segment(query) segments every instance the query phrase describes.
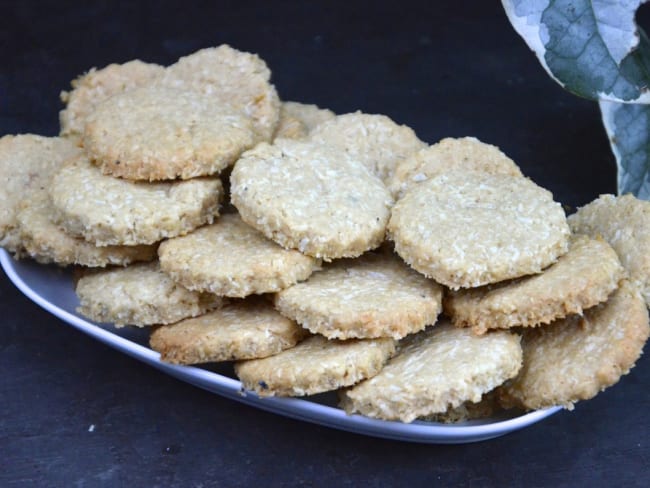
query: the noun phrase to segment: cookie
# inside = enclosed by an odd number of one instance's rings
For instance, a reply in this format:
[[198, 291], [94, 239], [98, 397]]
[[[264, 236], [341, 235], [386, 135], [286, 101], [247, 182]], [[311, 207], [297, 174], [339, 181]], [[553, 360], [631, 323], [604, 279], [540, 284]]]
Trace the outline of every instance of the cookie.
[[293, 348], [267, 358], [239, 362], [235, 364], [235, 372], [242, 382], [243, 389], [253, 391], [260, 396], [299, 396], [310, 395], [349, 386], [378, 373], [395, 350], [394, 340], [388, 338], [344, 341], [330, 340], [318, 335], [306, 339]]
[[237, 214], [228, 214], [222, 216], [216, 223], [200, 228], [185, 236], [167, 240], [160, 245], [159, 252], [161, 269], [189, 289], [210, 292], [221, 296], [237, 297], [279, 291], [307, 278], [319, 267], [319, 260], [304, 255], [298, 251], [285, 249], [265, 237], [261, 233], [244, 223]]
[[484, 394], [516, 375], [521, 366], [522, 352], [518, 336], [507, 331], [497, 331], [481, 336], [474, 335], [470, 330], [456, 328], [446, 321], [419, 333], [407, 337], [400, 342], [397, 354], [385, 366], [379, 374], [343, 392], [341, 396], [341, 405], [348, 414], [359, 413], [374, 418], [411, 422], [417, 418], [445, 412], [450, 408], [455, 408], [467, 401], [478, 402]]
[[462, 138], [446, 138], [413, 154], [398, 164], [396, 169], [388, 184], [390, 190], [396, 198], [401, 198], [409, 188], [438, 174], [456, 170], [482, 171], [493, 174], [508, 174], [514, 176], [522, 176], [521, 171], [514, 161], [504, 154], [498, 147], [484, 143], [473, 137], [464, 137]]
[[445, 311], [456, 326], [470, 326], [476, 334], [483, 334], [489, 329], [522, 326], [527, 327], [550, 323], [554, 320], [572, 314], [580, 314], [585, 310], [607, 300], [608, 296], [616, 289], [625, 272], [614, 250], [603, 240], [592, 239], [582, 235], [577, 235], [572, 237], [568, 252], [541, 274], [471, 289], [452, 291], [446, 295], [444, 303]]
[[116, 327], [131, 325], [140, 327], [158, 324], [167, 324], [176, 322], [185, 318], [197, 316], [223, 305], [223, 299], [215, 295], [190, 291], [175, 282], [160, 270], [158, 261], [148, 263], [139, 263], [127, 267], [104, 270], [83, 276], [77, 283], [76, 292], [80, 302], [77, 312], [94, 321], [104, 323], [114, 323]]
[[630, 281], [639, 288], [646, 302], [650, 307], [650, 202], [638, 199], [631, 194], [620, 196], [602, 195], [597, 199], [581, 208], [567, 219], [573, 232], [586, 234], [595, 237], [599, 236], [606, 240], [617, 253], [622, 263], [629, 275]]
[[389, 181], [397, 165], [412, 154], [426, 146], [416, 135], [412, 129], [404, 125], [399, 125], [386, 116], [356, 112], [338, 116], [315, 127], [309, 136], [310, 140], [340, 149], [346, 152], [354, 159], [361, 161], [375, 175], [385, 182]]
[[355, 257], [370, 249], [376, 248], [382, 243], [392, 203], [390, 195], [381, 181], [369, 172], [366, 167], [340, 150], [309, 142], [279, 139], [272, 145], [264, 143], [245, 153], [235, 166], [231, 175], [231, 200], [240, 213], [243, 220], [283, 247], [297, 249], [308, 255], [326, 260], [344, 257]]
[[83, 143], [92, 161], [100, 167], [103, 173], [132, 180], [172, 180], [178, 178], [185, 179], [217, 174], [230, 165], [247, 149], [254, 145], [254, 136], [250, 120], [224, 103], [214, 103], [209, 96], [194, 92], [184, 92], [172, 89], [149, 86], [116, 95], [99, 104], [87, 119], [83, 135]]
[[70, 162], [60, 169], [53, 178], [49, 190], [55, 210], [54, 221], [73, 236], [82, 237], [99, 246], [151, 244], [165, 238], [182, 235], [206, 223], [211, 223], [218, 212], [223, 190], [220, 180], [213, 178], [204, 178], [181, 181], [153, 183], [135, 182], [103, 175], [100, 170], [89, 162], [84, 155]]
[[524, 352], [523, 366], [517, 377], [499, 389], [500, 401], [505, 407], [520, 406], [530, 409], [536, 409], [559, 405], [572, 410], [576, 401], [589, 399], [606, 388], [618, 382], [621, 376], [627, 374], [641, 354], [650, 331], [646, 306], [638, 290], [625, 280], [607, 302], [587, 310], [582, 317], [575, 315], [535, 329], [526, 329], [523, 334], [522, 345]]
[[29, 134], [9, 135], [0, 138], [0, 246], [11, 252], [20, 254], [22, 250], [16, 218], [22, 200], [37, 192], [42, 192], [54, 173], [59, 169], [66, 160], [80, 153], [74, 143], [67, 139], [56, 137], [45, 137]]
[[153, 79], [161, 75], [165, 69], [161, 66], [156, 64], [145, 63], [139, 60], [135, 60], [122, 64], [111, 64], [101, 69], [92, 68], [87, 72], [71, 82], [72, 90], [68, 92], [62, 91], [60, 97], [67, 107], [59, 113], [61, 129], [60, 135], [78, 138], [82, 136], [86, 119], [95, 109], [98, 104], [112, 96], [151, 83]]
[[336, 115], [332, 110], [321, 108], [313, 104], [308, 104], [292, 101], [283, 101], [281, 108], [281, 117], [284, 115], [296, 119], [302, 123], [307, 133], [311, 132], [314, 128], [324, 122], [332, 119], [336, 117]]
[[414, 187], [394, 206], [388, 228], [389, 237], [395, 242], [396, 252], [416, 270], [453, 289], [479, 286], [525, 275], [537, 273], [557, 260], [568, 248], [569, 229], [561, 205], [553, 201], [552, 194], [526, 178], [507, 175], [492, 175], [487, 173], [454, 171], [439, 175]]
[[389, 253], [367, 253], [355, 260], [337, 260], [313, 275], [306, 281], [293, 286], [276, 294], [275, 306], [282, 314], [293, 319], [312, 332], [334, 339], [389, 337], [400, 339], [408, 334], [420, 331], [427, 325], [435, 323], [441, 310], [442, 287], [409, 268], [401, 259]]
[[17, 216], [17, 220], [20, 232], [20, 239], [27, 255], [41, 263], [54, 263], [65, 266], [75, 264], [90, 267], [104, 267], [108, 265], [125, 265], [138, 261], [153, 261], [156, 257], [157, 246], [153, 245], [125, 246], [112, 246], [98, 247], [80, 238], [76, 238], [67, 234], [51, 221], [54, 213], [48, 193], [41, 192], [24, 200]]
[[266, 64], [258, 55], [236, 50], [226, 44], [218, 47], [203, 49], [180, 59], [174, 64], [166, 68], [165, 73], [155, 82], [161, 86], [176, 88], [185, 91], [195, 91], [209, 96], [213, 103], [230, 105], [251, 119], [257, 142], [271, 140], [279, 120], [280, 108], [280, 101], [275, 88], [270, 82], [271, 73]]
[[160, 352], [163, 361], [175, 364], [189, 364], [261, 358], [276, 354], [286, 349], [293, 347], [305, 336], [306, 332], [294, 322], [282, 316], [264, 300], [250, 300], [238, 301], [219, 309], [194, 318], [185, 319], [173, 324], [160, 326], [153, 331], [150, 338], [150, 344], [153, 350]]

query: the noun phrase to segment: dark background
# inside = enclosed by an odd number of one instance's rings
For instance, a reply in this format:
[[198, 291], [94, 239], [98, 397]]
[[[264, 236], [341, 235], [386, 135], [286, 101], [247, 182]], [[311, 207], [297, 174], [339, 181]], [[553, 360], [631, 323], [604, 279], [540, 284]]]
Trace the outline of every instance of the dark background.
[[[0, 12], [0, 134], [31, 132], [52, 136], [58, 133], [59, 92], [84, 70], [135, 58], [167, 65], [197, 49], [227, 43], [236, 48], [259, 53], [272, 69], [274, 82], [283, 99], [319, 104], [340, 113], [358, 110], [385, 114], [412, 127], [423, 140], [432, 143], [443, 137], [471, 135], [498, 146], [516, 161], [530, 178], [554, 192], [556, 199], [570, 206], [583, 205], [602, 193], [615, 191], [615, 166], [595, 103], [572, 96], [553, 83], [509, 24], [499, 2], [287, 2], [212, 1], [208, 2], [2, 2]], [[340, 486], [383, 486], [409, 484], [415, 486], [581, 486], [586, 485], [647, 486], [650, 470], [649, 444], [650, 360], [646, 357], [617, 385], [591, 401], [579, 403], [573, 413], [562, 412], [538, 424], [496, 440], [458, 446], [419, 445], [360, 436], [295, 421], [253, 409], [181, 383], [84, 336], [30, 303], [4, 277], [0, 278], [0, 486]]]

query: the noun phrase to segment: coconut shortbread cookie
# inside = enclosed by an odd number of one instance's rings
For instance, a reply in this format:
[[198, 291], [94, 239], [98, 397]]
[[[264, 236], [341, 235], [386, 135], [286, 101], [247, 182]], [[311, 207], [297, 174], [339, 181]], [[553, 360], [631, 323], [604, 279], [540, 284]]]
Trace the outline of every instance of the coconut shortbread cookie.
[[204, 224], [212, 222], [219, 212], [219, 203], [224, 192], [220, 180], [213, 178], [201, 178], [183, 181], [153, 183], [129, 181], [105, 175], [87, 160], [85, 156], [81, 156], [65, 165], [53, 178], [49, 191], [56, 211], [54, 221], [72, 235], [81, 237], [100, 246], [150, 244], [166, 238], [182, 235]]
[[438, 174], [455, 170], [481, 171], [494, 174], [508, 174], [514, 176], [522, 176], [521, 171], [514, 161], [504, 154], [498, 147], [484, 143], [473, 137], [465, 137], [461, 138], [446, 138], [433, 145], [420, 150], [398, 164], [396, 169], [388, 184], [390, 190], [396, 198], [401, 198], [409, 188]]
[[553, 201], [552, 194], [526, 178], [507, 175], [492, 175], [487, 173], [454, 171], [439, 175], [416, 186], [395, 204], [388, 227], [389, 236], [395, 243], [396, 252], [416, 270], [453, 289], [473, 287], [540, 272], [568, 250], [569, 228], [561, 205]]
[[111, 64], [101, 69], [92, 68], [87, 72], [71, 82], [72, 90], [68, 92], [61, 92], [61, 100], [66, 104], [66, 108], [60, 112], [61, 136], [82, 137], [86, 119], [95, 109], [98, 104], [112, 96], [151, 83], [153, 79], [161, 75], [165, 69], [161, 66], [156, 64], [145, 63], [139, 60], [134, 60], [123, 64]]
[[153, 331], [150, 338], [150, 346], [156, 351], [161, 353], [161, 360], [176, 364], [188, 364], [261, 358], [276, 354], [286, 349], [293, 347], [306, 335], [306, 331], [292, 321], [282, 316], [266, 302], [261, 300], [247, 300], [235, 302], [220, 309], [194, 318], [185, 319], [173, 324], [160, 326]]
[[242, 152], [255, 144], [251, 121], [225, 103], [215, 103], [207, 96], [202, 94], [152, 86], [147, 86], [116, 95], [99, 104], [87, 119], [83, 136], [83, 143], [92, 161], [100, 167], [103, 173], [132, 180], [159, 180], [186, 179], [202, 176], [217, 174], [236, 160]]
[[0, 139], [0, 246], [11, 252], [20, 254], [22, 250], [19, 231], [16, 218], [20, 207], [20, 202], [34, 194], [43, 191], [55, 172], [61, 167], [66, 160], [79, 154], [80, 150], [70, 140], [57, 137], [46, 137], [29, 134], [21, 135], [6, 135]]
[[307, 133], [311, 132], [314, 128], [322, 123], [332, 119], [336, 117], [336, 114], [332, 111], [313, 104], [308, 104], [292, 101], [283, 101], [281, 108], [281, 118], [283, 114], [289, 117], [296, 119], [302, 123]]
[[591, 398], [604, 389], [618, 382], [621, 376], [628, 373], [642, 353], [643, 347], [650, 333], [647, 309], [638, 289], [625, 280], [607, 302], [587, 310], [583, 316], [573, 316], [536, 329], [528, 329], [524, 332], [522, 343], [524, 354], [523, 366], [518, 376], [499, 389], [500, 400], [505, 407], [520, 406], [530, 409], [536, 409], [559, 405], [572, 410], [574, 402]]
[[227, 214], [211, 225], [200, 228], [185, 236], [171, 239], [162, 243], [159, 249], [161, 269], [189, 289], [210, 292], [221, 296], [238, 297], [279, 291], [307, 278], [319, 267], [320, 261], [294, 250], [286, 250], [265, 237], [261, 233], [244, 223], [237, 214]]
[[76, 264], [89, 267], [103, 267], [109, 265], [125, 265], [138, 261], [153, 261], [156, 257], [157, 245], [119, 246], [111, 246], [97, 247], [83, 239], [70, 236], [52, 222], [54, 211], [48, 194], [44, 191], [25, 199], [17, 216], [21, 242], [27, 254], [32, 258], [41, 263], [56, 263], [60, 265], [69, 265]]
[[599, 236], [606, 240], [615, 250], [628, 273], [631, 282], [638, 286], [646, 302], [650, 307], [650, 202], [638, 199], [630, 194], [617, 197], [610, 195], [602, 195], [597, 199], [581, 208], [567, 219], [574, 232], [586, 234], [595, 237]]
[[310, 395], [349, 386], [377, 374], [395, 351], [395, 342], [388, 338], [344, 341], [330, 340], [318, 335], [306, 339], [293, 348], [267, 358], [240, 362], [235, 364], [235, 372], [242, 382], [244, 389], [253, 391], [260, 396], [299, 396]]
[[572, 314], [579, 314], [589, 308], [607, 300], [608, 296], [616, 289], [625, 272], [614, 250], [605, 241], [592, 239], [582, 235], [572, 236], [569, 251], [541, 274], [477, 288], [452, 291], [446, 295], [444, 303], [445, 313], [451, 317], [455, 326], [470, 326], [475, 333], [482, 334], [489, 329], [522, 326], [527, 327], [550, 323], [554, 320]]
[[340, 150], [309, 142], [279, 139], [273, 145], [261, 144], [244, 154], [234, 167], [231, 176], [231, 200], [239, 212], [243, 220], [283, 247], [297, 249], [308, 255], [328, 260], [344, 257], [355, 257], [370, 249], [378, 247], [383, 241], [392, 202], [390, 195], [382, 182], [368, 171], [366, 167]]
[[331, 339], [390, 337], [400, 339], [408, 334], [420, 331], [427, 325], [435, 323], [441, 310], [442, 287], [406, 266], [402, 260], [391, 254], [383, 253], [368, 253], [355, 260], [338, 260], [313, 275], [306, 281], [293, 286], [276, 294], [275, 305], [282, 314], [293, 319], [312, 332], [321, 334]]
[[493, 389], [508, 379], [514, 377], [521, 367], [522, 353], [519, 336], [506, 331], [497, 331], [481, 336], [474, 335], [469, 329], [457, 329], [446, 321], [417, 334], [406, 337], [400, 342], [397, 353], [378, 375], [341, 393], [341, 406], [350, 414], [357, 412], [370, 417], [411, 422], [417, 418], [445, 412], [450, 408], [455, 408], [467, 401], [479, 402], [483, 394]]
[[117, 328], [126, 325], [143, 326], [174, 323], [184, 318], [198, 316], [212, 309], [221, 307], [225, 300], [215, 295], [191, 291], [175, 282], [160, 270], [158, 262], [149, 263], [139, 263], [123, 268], [104, 270], [81, 277], [77, 283], [76, 292], [80, 302], [78, 312], [94, 321], [106, 323], [113, 322]]
[[265, 62], [258, 55], [236, 50], [226, 44], [215, 48], [206, 48], [181, 58], [174, 64], [166, 68], [162, 76], [155, 81], [160, 86], [175, 88], [185, 91], [195, 91], [208, 96], [213, 101], [208, 104], [229, 104], [251, 119], [257, 142], [271, 140], [279, 120], [280, 108], [280, 101], [275, 87], [270, 83], [271, 73]]
[[343, 150], [349, 154], [352, 158], [360, 161], [374, 174], [385, 182], [389, 181], [397, 165], [412, 154], [426, 146], [416, 135], [412, 129], [404, 125], [398, 125], [388, 117], [383, 115], [356, 112], [337, 116], [328, 121], [321, 123], [312, 130], [309, 136], [310, 140]]

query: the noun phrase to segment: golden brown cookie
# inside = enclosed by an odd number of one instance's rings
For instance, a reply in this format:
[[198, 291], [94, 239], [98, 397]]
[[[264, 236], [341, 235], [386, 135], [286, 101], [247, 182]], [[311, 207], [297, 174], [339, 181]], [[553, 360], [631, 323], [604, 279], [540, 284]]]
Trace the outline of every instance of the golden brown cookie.
[[194, 318], [185, 319], [173, 324], [160, 326], [153, 331], [150, 338], [151, 349], [161, 353], [161, 360], [175, 364], [188, 364], [261, 358], [276, 354], [286, 349], [293, 347], [306, 335], [306, 331], [292, 321], [282, 316], [265, 301], [249, 299], [235, 302], [220, 309]]
[[592, 239], [582, 235], [572, 236], [568, 252], [540, 274], [477, 288], [450, 291], [445, 297], [444, 303], [445, 311], [451, 318], [455, 326], [470, 326], [475, 333], [482, 334], [491, 329], [520, 326], [529, 327], [547, 323], [570, 314], [575, 314], [607, 300], [608, 296], [616, 289], [625, 272], [614, 250], [603, 240]]
[[341, 405], [347, 413], [358, 413], [375, 418], [411, 422], [417, 418], [445, 412], [450, 408], [455, 408], [467, 401], [478, 402], [484, 394], [516, 375], [521, 366], [522, 352], [518, 335], [505, 331], [496, 331], [479, 337], [467, 329], [454, 328], [449, 322], [442, 322], [417, 334], [406, 337], [400, 342], [397, 353], [376, 376], [343, 392]]
[[367, 253], [356, 260], [337, 260], [313, 275], [306, 281], [293, 286], [276, 294], [275, 305], [282, 314], [293, 319], [312, 332], [321, 334], [331, 339], [390, 337], [400, 339], [408, 334], [420, 331], [427, 325], [435, 323], [441, 310], [442, 287], [411, 269], [397, 256], [386, 253]]
[[219, 295], [233, 297], [242, 297], [254, 294], [276, 292], [308, 278], [320, 264], [319, 260], [304, 255], [298, 251], [285, 249], [265, 237], [261, 233], [244, 223], [237, 214], [228, 214], [219, 218], [214, 224], [200, 228], [185, 236], [171, 239], [162, 243], [158, 251], [162, 270], [189, 289], [209, 292]]
[[255, 142], [251, 123], [248, 118], [225, 103], [219, 104], [204, 94], [154, 86], [147, 86], [116, 95], [98, 104], [92, 114], [87, 117], [83, 137], [83, 143], [92, 161], [100, 167], [103, 173], [132, 180], [172, 180], [177, 178], [186, 179], [217, 174], [230, 165]]
[[215, 295], [190, 291], [175, 282], [161, 271], [157, 261], [150, 263], [139, 263], [123, 268], [107, 269], [81, 277], [77, 283], [76, 292], [80, 302], [77, 312], [96, 322], [114, 323], [117, 328], [125, 325], [144, 326], [173, 323], [185, 318], [197, 316], [223, 305], [224, 299]]
[[135, 60], [122, 64], [111, 64], [101, 69], [92, 68], [88, 71], [71, 82], [72, 90], [68, 92], [61, 92], [61, 100], [66, 104], [66, 108], [60, 112], [61, 135], [78, 138], [82, 136], [86, 119], [95, 109], [98, 104], [112, 96], [151, 83], [153, 79], [161, 75], [165, 69], [161, 66], [156, 64], [145, 63], [139, 60]]
[[68, 139], [56, 137], [46, 137], [29, 134], [9, 135], [0, 138], [0, 246], [11, 252], [20, 254], [22, 248], [16, 219], [22, 200], [38, 192], [42, 192], [54, 174], [63, 164], [66, 160], [80, 153], [79, 149]]
[[553, 201], [552, 194], [526, 178], [509, 175], [454, 171], [438, 175], [416, 186], [394, 205], [388, 228], [389, 236], [395, 243], [395, 251], [416, 270], [453, 289], [479, 286], [525, 275], [537, 273], [557, 260], [568, 248], [569, 230], [561, 204]]
[[327, 339], [317, 335], [303, 341], [293, 348], [267, 358], [239, 362], [235, 364], [235, 372], [242, 382], [243, 388], [253, 391], [260, 396], [299, 396], [310, 395], [349, 386], [378, 373], [395, 350], [394, 340], [385, 338], [377, 339], [341, 341]]
[[231, 199], [244, 221], [283, 247], [297, 249], [308, 255], [326, 260], [344, 257], [355, 257], [370, 249], [376, 248], [383, 242], [392, 200], [384, 184], [363, 165], [340, 150], [310, 142], [282, 139], [277, 139], [273, 145], [263, 143], [248, 151], [238, 160], [231, 174]]
[[530, 409], [536, 409], [559, 405], [571, 410], [575, 402], [591, 398], [604, 389], [618, 382], [620, 377], [628, 373], [642, 353], [643, 347], [650, 333], [647, 309], [638, 289], [625, 280], [607, 302], [587, 310], [583, 316], [575, 315], [535, 329], [525, 329], [522, 344], [524, 352], [523, 366], [517, 377], [499, 389], [500, 399], [505, 407], [518, 406]]
[[597, 199], [581, 208], [567, 219], [574, 232], [587, 234], [593, 237], [601, 237], [607, 241], [617, 253], [630, 278], [631, 282], [639, 288], [648, 306], [650, 306], [650, 202], [638, 199], [630, 194], [620, 196], [602, 195]]
[[522, 176], [521, 171], [514, 161], [504, 154], [498, 147], [484, 143], [473, 137], [464, 137], [462, 138], [446, 138], [413, 154], [399, 163], [388, 184], [389, 188], [394, 196], [399, 199], [404, 195], [409, 188], [438, 174], [456, 170], [481, 171], [494, 174], [508, 174], [514, 176]]

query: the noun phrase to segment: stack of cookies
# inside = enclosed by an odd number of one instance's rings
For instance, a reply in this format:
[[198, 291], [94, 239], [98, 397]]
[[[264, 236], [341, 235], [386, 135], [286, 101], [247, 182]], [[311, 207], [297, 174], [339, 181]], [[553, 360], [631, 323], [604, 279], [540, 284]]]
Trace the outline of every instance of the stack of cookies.
[[419, 417], [451, 422], [491, 414], [502, 408], [538, 409], [559, 404], [568, 408], [618, 381], [636, 362], [648, 337], [650, 204], [631, 197], [603, 196], [568, 218], [549, 192], [536, 185], [498, 148], [469, 137], [426, 144], [411, 129], [383, 116], [356, 112], [342, 115], [315, 106], [281, 100], [270, 80], [271, 72], [260, 57], [225, 46], [198, 51], [167, 67], [135, 61], [91, 70], [73, 82], [71, 91], [62, 95], [61, 136], [52, 139], [28, 134], [0, 138], [0, 168], [5, 184], [0, 193], [0, 245], [18, 257], [28, 256], [40, 262], [84, 266], [76, 285], [80, 313], [92, 320], [122, 326], [151, 326], [151, 346], [167, 362], [184, 365], [231, 360], [245, 390], [264, 396], [303, 396], [338, 389], [343, 409], [376, 418], [409, 422]]

